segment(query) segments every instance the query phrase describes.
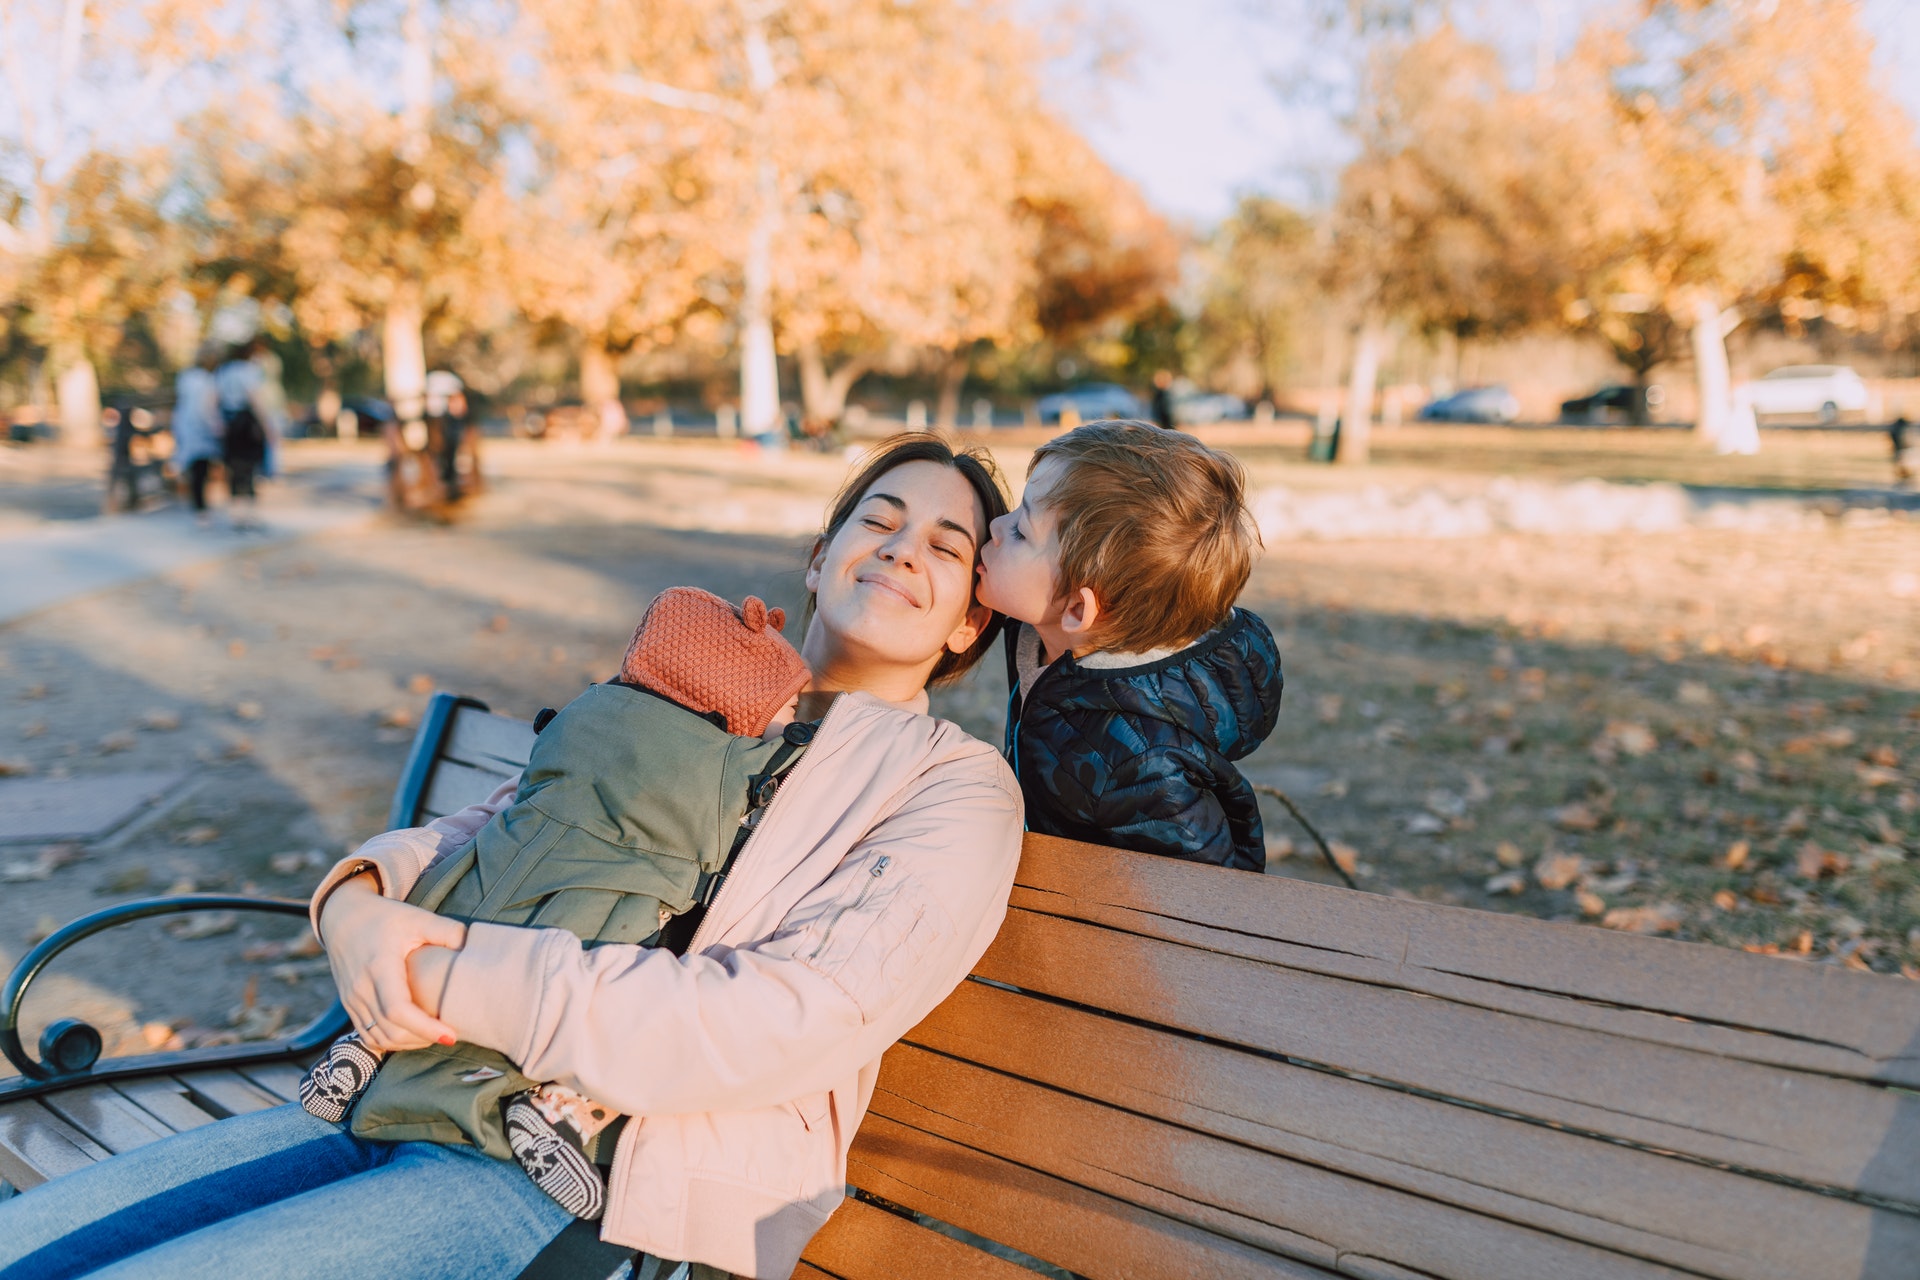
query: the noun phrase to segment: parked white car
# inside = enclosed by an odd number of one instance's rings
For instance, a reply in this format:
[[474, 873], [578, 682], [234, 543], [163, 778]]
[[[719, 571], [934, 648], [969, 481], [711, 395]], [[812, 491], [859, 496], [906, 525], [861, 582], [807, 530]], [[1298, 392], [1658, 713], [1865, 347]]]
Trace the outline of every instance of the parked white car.
[[1822, 424], [1833, 425], [1846, 413], [1863, 413], [1869, 408], [1869, 392], [1864, 382], [1853, 369], [1843, 366], [1810, 365], [1781, 367], [1744, 386], [1756, 416], [1814, 415]]

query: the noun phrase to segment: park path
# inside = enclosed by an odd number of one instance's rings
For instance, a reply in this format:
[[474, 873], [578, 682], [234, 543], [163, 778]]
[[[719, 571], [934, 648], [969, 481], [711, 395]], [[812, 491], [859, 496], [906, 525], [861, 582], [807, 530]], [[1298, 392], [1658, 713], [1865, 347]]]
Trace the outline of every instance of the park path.
[[320, 533], [364, 523], [379, 512], [377, 476], [363, 467], [341, 467], [303, 474], [293, 483], [269, 487], [260, 503], [261, 529], [241, 534], [229, 528], [224, 515], [217, 515], [209, 528], [198, 528], [185, 508], [171, 507], [139, 513], [47, 522], [0, 533], [0, 626], [76, 598], [187, 567], [220, 560], [247, 550], [287, 543]]

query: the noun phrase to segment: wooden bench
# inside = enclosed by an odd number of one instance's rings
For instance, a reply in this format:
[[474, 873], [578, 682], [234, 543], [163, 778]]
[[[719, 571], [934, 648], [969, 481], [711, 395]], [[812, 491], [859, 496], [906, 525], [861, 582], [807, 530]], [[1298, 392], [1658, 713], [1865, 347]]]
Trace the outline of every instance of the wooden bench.
[[[848, 1172], [857, 1192], [814, 1241], [797, 1275], [1015, 1280], [1039, 1264], [1087, 1278], [1353, 1276], [1377, 1280], [1703, 1276], [1745, 1279], [1920, 1277], [1920, 983], [1706, 947], [1418, 903], [1029, 836], [1005, 928], [970, 980], [888, 1054]], [[306, 1048], [283, 1042], [211, 1063], [180, 1054], [104, 1078], [111, 1061], [65, 1080], [0, 1084], [0, 1176], [25, 1186], [177, 1129], [288, 1097]], [[524, 761], [531, 729], [468, 701], [436, 695], [395, 800], [393, 824], [414, 824], [483, 796]]]

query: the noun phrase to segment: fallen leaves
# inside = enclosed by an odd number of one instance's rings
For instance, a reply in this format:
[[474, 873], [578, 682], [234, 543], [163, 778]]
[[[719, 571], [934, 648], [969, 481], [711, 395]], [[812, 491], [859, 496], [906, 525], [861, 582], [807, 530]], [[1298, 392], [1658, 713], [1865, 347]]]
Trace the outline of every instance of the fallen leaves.
[[1743, 839], [1735, 841], [1727, 848], [1720, 861], [1722, 866], [1729, 870], [1738, 870], [1746, 864], [1751, 852], [1751, 846], [1749, 841]]
[[1551, 817], [1554, 825], [1564, 831], [1573, 832], [1590, 832], [1599, 830], [1607, 821], [1607, 817], [1588, 802], [1573, 802], [1554, 810]]
[[1485, 882], [1485, 891], [1489, 894], [1498, 894], [1505, 893], [1518, 894], [1524, 892], [1527, 884], [1527, 877], [1524, 871], [1512, 870], [1495, 875]]
[[259, 720], [263, 714], [263, 707], [258, 701], [246, 700], [236, 704], [233, 709], [233, 715], [240, 720], [251, 721]]
[[1658, 738], [1650, 727], [1640, 721], [1609, 721], [1600, 735], [1595, 739], [1590, 749], [1597, 761], [1609, 764], [1622, 755], [1632, 758], [1641, 758], [1658, 749]]
[[97, 749], [100, 755], [113, 754], [133, 749], [138, 743], [137, 736], [130, 730], [119, 730], [104, 735], [97, 744]]
[[213, 911], [209, 912], [196, 912], [165, 926], [165, 932], [177, 940], [199, 940], [232, 932], [238, 927], [239, 919], [237, 913], [229, 911]]
[[71, 841], [45, 845], [31, 858], [0, 864], [0, 883], [22, 883], [48, 880], [56, 870], [87, 857], [83, 845]]
[[1586, 860], [1577, 854], [1549, 852], [1540, 858], [1534, 868], [1534, 879], [1544, 890], [1559, 891], [1569, 887], [1585, 875], [1587, 868]]
[[1836, 876], [1846, 871], [1850, 860], [1843, 854], [1826, 849], [1810, 840], [1803, 843], [1795, 856], [1794, 867], [1796, 872], [1802, 879], [1815, 880], [1828, 876]]
[[431, 694], [435, 689], [435, 682], [431, 676], [424, 674], [416, 674], [410, 678], [407, 687], [408, 691], [417, 695], [424, 695]]
[[175, 711], [164, 708], [150, 708], [139, 715], [137, 723], [140, 728], [156, 732], [170, 732], [178, 729], [182, 722], [180, 715]]
[[180, 833], [175, 839], [175, 843], [195, 847], [207, 844], [219, 838], [221, 832], [219, 828], [208, 824], [198, 824]]
[[1497, 844], [1495, 851], [1496, 860], [1504, 867], [1511, 868], [1517, 868], [1525, 861], [1525, 855], [1519, 846], [1510, 841], [1502, 841]]
[[1854, 744], [1857, 736], [1854, 730], [1845, 726], [1833, 726], [1812, 733], [1791, 738], [1782, 744], [1782, 751], [1789, 755], [1805, 755], [1823, 749], [1844, 749]]
[[1683, 680], [1678, 687], [1676, 698], [1680, 705], [1697, 708], [1709, 708], [1715, 706], [1718, 700], [1710, 687], [1701, 682], [1693, 680]]
[[13, 757], [9, 758], [0, 758], [0, 778], [9, 777], [22, 777], [31, 776], [36, 772], [36, 768], [32, 762], [22, 757]]
[[280, 875], [296, 875], [307, 870], [319, 869], [329, 864], [327, 855], [320, 849], [307, 849], [282, 852], [269, 856], [269, 866], [274, 873]]
[[1685, 921], [1685, 913], [1673, 904], [1659, 903], [1635, 907], [1620, 907], [1607, 910], [1601, 918], [1601, 923], [1605, 927], [1622, 931], [1643, 934], [1672, 933]]
[[1349, 876], [1357, 875], [1359, 868], [1359, 851], [1352, 846], [1337, 840], [1331, 840], [1328, 846], [1336, 865]]

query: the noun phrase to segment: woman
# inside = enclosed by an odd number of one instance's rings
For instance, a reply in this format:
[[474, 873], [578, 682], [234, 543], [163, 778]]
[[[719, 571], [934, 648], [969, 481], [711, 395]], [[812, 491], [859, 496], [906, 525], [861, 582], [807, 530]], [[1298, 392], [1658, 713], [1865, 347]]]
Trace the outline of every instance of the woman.
[[[977, 549], [1005, 503], [985, 462], [922, 435], [883, 444], [837, 499], [805, 573], [814, 609], [800, 649], [814, 675], [800, 717], [825, 716], [682, 955], [618, 944], [584, 950], [570, 933], [443, 920], [400, 901], [430, 862], [463, 845], [513, 791], [424, 827], [380, 835], [331, 871], [314, 896], [314, 916], [349, 1014], [374, 1047], [394, 1052], [457, 1039], [499, 1050], [538, 1080], [558, 1080], [631, 1116], [613, 1158], [603, 1239], [647, 1254], [643, 1274], [672, 1274], [661, 1258], [784, 1280], [807, 1241], [842, 1199], [846, 1153], [872, 1091], [881, 1054], [964, 978], [999, 927], [1017, 861], [1022, 813], [1016, 781], [993, 749], [927, 714], [926, 685], [963, 674], [990, 645], [999, 620], [972, 599]], [[92, 1274], [150, 1277], [250, 1274], [316, 1276], [515, 1277], [570, 1221], [518, 1168], [465, 1147], [362, 1141], [291, 1106], [177, 1135], [0, 1204], [0, 1280]]]

